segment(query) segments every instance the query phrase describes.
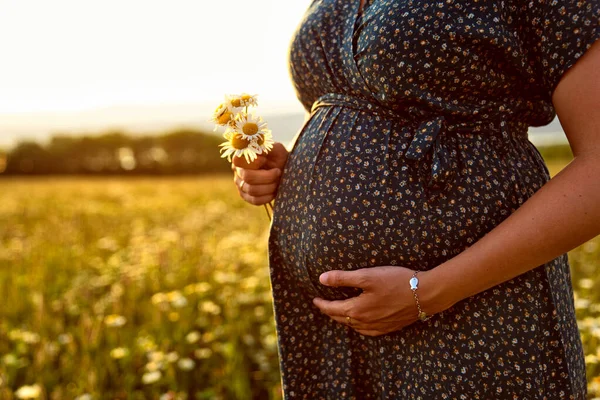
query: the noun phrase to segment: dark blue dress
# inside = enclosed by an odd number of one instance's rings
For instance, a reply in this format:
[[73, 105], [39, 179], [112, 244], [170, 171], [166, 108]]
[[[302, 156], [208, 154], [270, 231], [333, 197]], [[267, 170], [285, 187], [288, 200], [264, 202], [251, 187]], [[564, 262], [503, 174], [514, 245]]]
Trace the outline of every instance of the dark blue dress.
[[319, 283], [319, 274], [334, 269], [351, 270], [391, 264], [418, 270], [431, 269], [462, 252], [515, 211], [550, 178], [546, 165], [527, 135], [528, 127], [549, 124], [556, 114], [550, 98], [561, 77], [599, 37], [600, 0], [371, 0], [359, 11], [360, 0], [314, 0], [310, 6], [291, 43], [290, 68], [299, 99], [311, 115], [296, 139], [283, 173], [276, 200], [269, 241], [269, 256], [283, 388], [286, 399], [584, 399], [586, 390], [585, 364], [574, 309], [567, 254], [502, 284], [464, 300], [429, 320], [380, 337], [367, 337], [325, 316], [312, 303], [312, 298], [341, 299], [359, 294], [356, 288], [328, 288]]

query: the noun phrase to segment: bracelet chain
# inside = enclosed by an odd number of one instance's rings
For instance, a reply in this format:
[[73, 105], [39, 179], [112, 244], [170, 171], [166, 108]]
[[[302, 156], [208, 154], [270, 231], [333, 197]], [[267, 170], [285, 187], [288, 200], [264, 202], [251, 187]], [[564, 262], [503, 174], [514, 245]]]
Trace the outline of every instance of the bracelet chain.
[[427, 321], [431, 316], [427, 315], [422, 309], [417, 295], [418, 282], [418, 278], [416, 278], [418, 271], [415, 271], [412, 276], [410, 281], [411, 287], [416, 304], [418, 312], [418, 319], [422, 321]]

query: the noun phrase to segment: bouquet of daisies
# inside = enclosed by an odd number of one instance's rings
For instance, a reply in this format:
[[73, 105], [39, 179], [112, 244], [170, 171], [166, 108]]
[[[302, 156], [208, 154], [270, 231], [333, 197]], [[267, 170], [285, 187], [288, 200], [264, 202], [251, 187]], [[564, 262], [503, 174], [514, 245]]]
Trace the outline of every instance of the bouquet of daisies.
[[[215, 124], [215, 130], [222, 126], [225, 130], [223, 136], [227, 141], [219, 145], [222, 158], [226, 157], [230, 163], [233, 156], [238, 157], [244, 157], [248, 165], [246, 168], [251, 169], [259, 169], [258, 165], [253, 163], [257, 158], [258, 155], [265, 154], [272, 150], [274, 142], [271, 131], [267, 128], [267, 124], [261, 117], [249, 113], [249, 108], [258, 106], [257, 96], [244, 93], [240, 95], [225, 95], [225, 101], [218, 106], [214, 112], [212, 120]], [[270, 220], [271, 216], [267, 204], [268, 204], [272, 211], [273, 207], [271, 203], [267, 203], [265, 207]]]
[[223, 135], [227, 142], [220, 144], [221, 157], [226, 157], [230, 163], [232, 156], [241, 157], [243, 156], [249, 164], [257, 158], [257, 155], [266, 154], [272, 149], [274, 143], [271, 132], [267, 127], [267, 124], [261, 117], [248, 113], [249, 107], [257, 107], [257, 96], [244, 93], [240, 95], [226, 95], [224, 102], [217, 107], [213, 116], [213, 121], [216, 125], [215, 130], [220, 126], [225, 128]]

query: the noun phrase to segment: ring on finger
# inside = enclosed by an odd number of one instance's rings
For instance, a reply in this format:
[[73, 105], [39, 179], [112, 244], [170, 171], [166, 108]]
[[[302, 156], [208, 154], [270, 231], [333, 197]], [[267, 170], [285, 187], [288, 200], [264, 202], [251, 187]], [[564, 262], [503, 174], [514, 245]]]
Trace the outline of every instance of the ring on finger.
[[246, 182], [242, 179], [241, 182], [240, 187], [240, 189], [243, 193], [243, 187]]
[[346, 321], [348, 326], [351, 327], [353, 326], [352, 318], [350, 316], [346, 316]]

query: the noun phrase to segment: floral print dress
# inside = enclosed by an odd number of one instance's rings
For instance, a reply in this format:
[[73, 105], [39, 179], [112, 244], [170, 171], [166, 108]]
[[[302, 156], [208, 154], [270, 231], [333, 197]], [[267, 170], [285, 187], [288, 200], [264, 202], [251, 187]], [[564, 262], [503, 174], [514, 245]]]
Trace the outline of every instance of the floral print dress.
[[299, 99], [311, 115], [295, 139], [279, 185], [269, 239], [269, 258], [284, 396], [288, 399], [581, 399], [586, 395], [585, 365], [574, 310], [568, 259], [566, 254], [504, 283], [466, 299], [425, 322], [417, 322], [399, 331], [376, 337], [364, 336], [321, 313], [312, 303], [312, 298], [342, 299], [359, 294], [359, 288], [327, 287], [319, 283], [319, 274], [329, 270], [352, 270], [391, 264], [426, 271], [461, 253], [515, 211], [550, 178], [544, 161], [526, 134], [528, 127], [549, 124], [556, 114], [550, 97], [562, 76], [599, 37], [600, 0], [367, 0], [361, 11], [360, 0], [313, 0], [290, 45], [290, 71]]

